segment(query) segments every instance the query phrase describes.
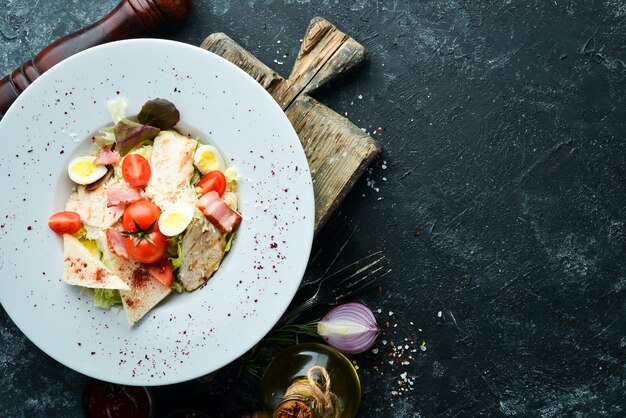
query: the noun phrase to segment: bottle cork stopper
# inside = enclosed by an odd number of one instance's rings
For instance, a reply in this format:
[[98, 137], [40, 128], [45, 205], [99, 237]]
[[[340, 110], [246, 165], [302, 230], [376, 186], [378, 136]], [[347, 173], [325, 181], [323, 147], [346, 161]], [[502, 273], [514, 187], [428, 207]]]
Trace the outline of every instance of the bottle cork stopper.
[[276, 411], [275, 418], [314, 418], [313, 412], [306, 403], [298, 400], [290, 400], [281, 404]]

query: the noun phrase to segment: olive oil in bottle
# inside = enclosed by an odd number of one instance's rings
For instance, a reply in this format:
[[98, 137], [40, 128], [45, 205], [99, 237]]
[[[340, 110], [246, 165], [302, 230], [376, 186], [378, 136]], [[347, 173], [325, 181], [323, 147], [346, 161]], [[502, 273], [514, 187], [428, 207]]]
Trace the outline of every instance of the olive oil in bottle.
[[265, 372], [262, 383], [262, 399], [263, 405], [273, 418], [290, 418], [294, 417], [313, 418], [355, 418], [360, 403], [361, 391], [360, 383], [355, 369], [348, 359], [336, 350], [328, 346], [315, 343], [304, 343], [288, 348], [277, 355], [270, 363]]

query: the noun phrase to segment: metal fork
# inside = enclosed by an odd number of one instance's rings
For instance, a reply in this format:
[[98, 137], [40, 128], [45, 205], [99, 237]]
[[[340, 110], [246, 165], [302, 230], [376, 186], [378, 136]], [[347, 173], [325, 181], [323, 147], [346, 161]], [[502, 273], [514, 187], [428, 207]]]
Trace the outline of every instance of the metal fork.
[[[283, 316], [279, 322], [285, 322], [295, 317], [314, 306], [321, 304], [329, 305], [333, 306], [352, 294], [362, 289], [376, 280], [388, 274], [392, 269], [385, 270], [385, 266], [380, 264], [385, 258], [380, 251], [369, 255], [329, 275], [325, 275], [321, 279], [302, 288], [316, 288], [315, 293], [308, 299], [298, 306], [289, 311]], [[328, 282], [332, 279], [338, 279], [339, 281], [335, 283]]]

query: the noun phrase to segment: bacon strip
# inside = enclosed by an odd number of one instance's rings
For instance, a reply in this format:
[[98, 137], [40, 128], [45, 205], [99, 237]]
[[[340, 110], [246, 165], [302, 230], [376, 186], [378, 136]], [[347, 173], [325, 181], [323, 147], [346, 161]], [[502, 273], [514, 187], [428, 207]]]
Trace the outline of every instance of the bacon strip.
[[131, 188], [113, 188], [107, 190], [107, 207], [115, 206], [121, 204], [128, 204], [144, 198], [144, 194], [139, 190]]
[[198, 208], [202, 211], [207, 218], [217, 229], [223, 233], [230, 233], [241, 221], [241, 216], [235, 211], [230, 208], [219, 196], [215, 191], [210, 191], [202, 196], [197, 203]]
[[126, 238], [121, 232], [116, 229], [112, 228], [108, 228], [106, 231], [107, 243], [109, 250], [118, 256], [127, 259], [129, 258], [128, 253], [126, 247]]
[[115, 164], [120, 161], [120, 155], [117, 151], [113, 151], [110, 147], [106, 146], [101, 148], [94, 162], [95, 165], [104, 165]]

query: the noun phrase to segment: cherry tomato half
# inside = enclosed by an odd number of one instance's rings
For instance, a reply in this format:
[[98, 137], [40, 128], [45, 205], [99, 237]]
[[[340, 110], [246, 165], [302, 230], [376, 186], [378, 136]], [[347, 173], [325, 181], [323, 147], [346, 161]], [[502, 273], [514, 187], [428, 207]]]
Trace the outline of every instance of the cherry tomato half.
[[173, 271], [172, 267], [170, 263], [167, 259], [163, 258], [151, 264], [145, 266], [152, 277], [153, 277], [165, 286], [170, 286], [173, 281]]
[[223, 195], [226, 189], [226, 179], [223, 173], [218, 170], [214, 170], [216, 171], [211, 171], [204, 175], [203, 178], [194, 186], [202, 188], [200, 193], [203, 195], [211, 191], [216, 191], [220, 197]]
[[148, 264], [153, 263], [164, 257], [167, 250], [167, 237], [160, 232], [156, 228], [148, 234], [153, 243], [144, 238], [139, 238], [132, 236], [127, 237], [126, 248], [129, 256], [140, 263]]
[[79, 214], [75, 212], [63, 211], [64, 212], [59, 212], [53, 215], [49, 218], [48, 223], [49, 227], [55, 232], [59, 234], [73, 234], [77, 232], [81, 229], [82, 225], [82, 221]]
[[[133, 220], [137, 222], [142, 229], [146, 229], [155, 221], [157, 221], [161, 214], [161, 210], [158, 206], [151, 202], [142, 200], [131, 203], [125, 210], [122, 217], [122, 225], [124, 230], [132, 232], [137, 231], [136, 227]], [[155, 224], [155, 230], [157, 230], [157, 225]]]
[[138, 154], [129, 154], [124, 159], [122, 163], [122, 174], [125, 181], [132, 187], [139, 187], [147, 185], [151, 175], [151, 169], [148, 160], [144, 157]]

